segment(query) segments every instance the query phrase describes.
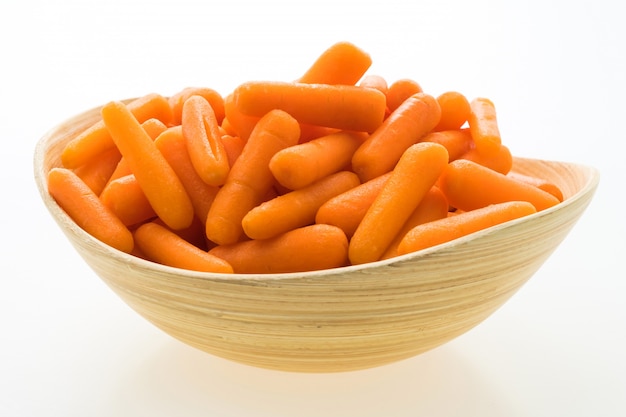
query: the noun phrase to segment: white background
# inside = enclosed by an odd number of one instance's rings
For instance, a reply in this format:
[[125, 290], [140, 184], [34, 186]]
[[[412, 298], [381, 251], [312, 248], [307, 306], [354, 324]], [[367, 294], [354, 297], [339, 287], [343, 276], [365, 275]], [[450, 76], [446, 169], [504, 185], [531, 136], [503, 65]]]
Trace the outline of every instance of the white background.
[[[626, 416], [626, 350], [625, 193], [626, 34], [621, 3], [607, 0], [498, 2], [494, 1], [274, 2], [124, 1], [4, 1], [0, 7], [1, 250], [0, 309], [0, 415], [5, 416], [422, 416]], [[158, 92], [168, 96], [189, 85], [208, 86], [226, 94], [242, 81], [257, 79], [291, 80], [299, 76], [322, 50], [339, 40], [349, 40], [370, 53], [374, 63], [370, 70], [391, 80], [413, 77], [431, 95], [455, 89], [470, 97], [485, 96], [496, 102], [503, 139], [515, 155], [583, 163], [597, 167], [603, 176], [593, 203], [557, 251], [514, 297], [481, 325], [444, 346], [403, 362], [359, 372], [311, 375], [263, 370], [225, 361], [181, 344], [139, 317], [113, 294], [75, 253], [41, 203], [32, 176], [32, 153], [38, 138], [61, 121], [107, 101]]]

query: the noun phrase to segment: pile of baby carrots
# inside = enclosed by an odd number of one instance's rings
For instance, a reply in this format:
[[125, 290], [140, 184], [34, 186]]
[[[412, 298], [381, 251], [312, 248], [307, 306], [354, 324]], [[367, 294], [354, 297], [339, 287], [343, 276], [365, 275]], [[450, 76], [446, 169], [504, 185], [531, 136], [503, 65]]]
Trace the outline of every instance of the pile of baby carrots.
[[101, 107], [101, 119], [68, 142], [61, 155], [61, 166], [49, 170], [48, 191], [55, 200], [78, 225], [99, 240], [119, 250], [161, 264], [190, 270], [223, 273], [277, 273], [311, 271], [375, 262], [423, 249], [557, 205], [564, 198], [557, 186], [545, 180], [511, 172], [512, 155], [501, 139], [494, 103], [484, 97], [469, 99], [454, 90], [435, 96], [425, 93], [416, 81], [404, 78], [390, 83], [380, 75], [367, 74], [372, 62], [368, 54], [349, 42], [338, 42], [323, 52], [298, 79], [290, 81], [246, 81], [224, 97], [212, 88], [189, 87], [169, 97], [154, 93], [129, 101], [113, 101]]

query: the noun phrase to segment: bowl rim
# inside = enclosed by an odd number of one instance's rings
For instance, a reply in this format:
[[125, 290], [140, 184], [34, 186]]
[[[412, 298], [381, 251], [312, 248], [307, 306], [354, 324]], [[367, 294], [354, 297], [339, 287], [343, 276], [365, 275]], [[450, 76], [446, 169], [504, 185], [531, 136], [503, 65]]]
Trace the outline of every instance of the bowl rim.
[[235, 282], [242, 281], [256, 281], [285, 280], [308, 278], [322, 278], [365, 270], [372, 271], [391, 265], [415, 260], [442, 252], [476, 239], [516, 225], [525, 222], [551, 215], [555, 212], [575, 203], [589, 193], [594, 193], [599, 183], [600, 174], [597, 168], [586, 164], [521, 157], [514, 157], [514, 161], [531, 161], [535, 163], [560, 164], [586, 171], [586, 183], [575, 193], [556, 205], [530, 215], [493, 226], [456, 239], [414, 252], [390, 258], [363, 264], [343, 266], [334, 268], [310, 271], [279, 273], [256, 273], [252, 274], [236, 273], [217, 273], [186, 270], [157, 263], [118, 250], [100, 241], [78, 226], [56, 202], [47, 191], [47, 183], [44, 160], [51, 144], [59, 141], [49, 141], [61, 127], [77, 117], [95, 111], [97, 107], [82, 113], [51, 129], [37, 141], [34, 152], [33, 163], [35, 182], [44, 204], [54, 219], [62, 228], [67, 227], [71, 233], [89, 241], [90, 245], [98, 247], [112, 257], [128, 264], [147, 270], [151, 270], [171, 276], [183, 276], [187, 279], [214, 280]]

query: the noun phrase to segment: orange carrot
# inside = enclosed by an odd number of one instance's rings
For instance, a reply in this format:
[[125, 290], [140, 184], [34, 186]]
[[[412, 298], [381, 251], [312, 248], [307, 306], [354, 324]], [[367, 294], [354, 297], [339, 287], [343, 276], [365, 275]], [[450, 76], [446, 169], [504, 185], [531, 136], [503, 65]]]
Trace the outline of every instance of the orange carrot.
[[385, 78], [379, 75], [373, 74], [364, 75], [358, 85], [361, 87], [377, 89], [386, 95], [388, 90], [388, 86], [387, 82]]
[[283, 186], [292, 190], [302, 188], [313, 183], [318, 180], [349, 166], [353, 153], [363, 142], [363, 136], [354, 133], [344, 131], [325, 136], [281, 150], [274, 155], [270, 161], [269, 167], [276, 180]]
[[506, 175], [516, 180], [530, 184], [538, 188], [551, 194], [557, 198], [561, 203], [564, 199], [564, 196], [559, 186], [552, 182], [545, 179], [534, 176], [522, 174], [518, 172], [510, 171]]
[[466, 211], [473, 210], [493, 204], [510, 201], [527, 201], [534, 205], [536, 209], [540, 211], [558, 204], [559, 200], [554, 196], [531, 185], [527, 184], [471, 161], [459, 158], [448, 165], [438, 181], [438, 185], [444, 193], [451, 206]]
[[71, 170], [64, 168], [52, 168], [48, 174], [48, 191], [58, 204], [78, 226], [97, 239], [110, 246], [127, 253], [132, 251], [134, 244], [132, 234], [124, 224], [103, 204], [95, 193]]
[[387, 259], [398, 255], [398, 246], [406, 234], [412, 229], [418, 225], [447, 217], [448, 215], [448, 203], [443, 193], [438, 187], [434, 186], [424, 195], [422, 200], [405, 223], [400, 231], [396, 236], [383, 255], [380, 259]]
[[390, 171], [398, 161], [405, 150], [417, 142], [432, 129], [439, 120], [440, 108], [434, 97], [423, 93], [417, 93], [404, 101], [383, 123], [355, 152], [352, 159], [352, 168], [359, 177], [364, 182]]
[[105, 205], [127, 226], [132, 226], [156, 217], [155, 212], [134, 175], [131, 174], [126, 176], [116, 179], [108, 183], [102, 192], [100, 198]]
[[167, 129], [167, 125], [158, 119], [155, 118], [151, 118], [141, 123], [142, 127], [146, 132], [150, 138], [154, 140], [160, 134]]
[[[75, 168], [86, 163], [103, 152], [114, 147], [115, 145], [103, 121], [100, 120], [93, 125], [82, 132], [65, 146], [61, 156], [63, 166], [69, 168]], [[141, 123], [151, 118], [156, 118], [166, 124], [170, 123], [172, 116], [171, 108], [167, 99], [158, 94], [149, 94], [131, 101], [127, 105], [129, 110], [134, 116]]]
[[353, 188], [330, 199], [319, 208], [316, 214], [316, 223], [333, 225], [342, 229], [348, 238], [352, 237], [362, 219], [384, 185], [391, 175], [391, 171], [387, 173], [361, 184]]
[[468, 119], [469, 128], [476, 148], [480, 152], [488, 156], [499, 153], [501, 142], [501, 137], [497, 120], [495, 107], [492, 101], [488, 99], [479, 97], [470, 102], [470, 106], [471, 110]]
[[261, 116], [252, 116], [244, 114], [237, 107], [234, 100], [235, 98], [233, 94], [229, 94], [225, 99], [224, 103], [225, 109], [225, 117], [221, 125], [228, 127], [230, 134], [237, 136], [246, 141], [250, 135], [256, 124], [259, 120]]
[[368, 210], [351, 239], [349, 250], [349, 258], [352, 264], [360, 264], [379, 260], [409, 217], [435, 182], [448, 163], [448, 155], [444, 146], [435, 143], [423, 142], [411, 146], [405, 151], [395, 167], [390, 177]]
[[447, 91], [436, 97], [441, 109], [441, 117], [439, 123], [432, 129], [436, 131], [460, 129], [468, 120], [471, 111], [470, 104], [466, 97], [461, 93], [454, 91]]
[[214, 112], [218, 124], [221, 124], [225, 116], [224, 99], [217, 91], [206, 87], [187, 87], [168, 98], [172, 111], [172, 125], [178, 125], [182, 123], [182, 118], [183, 106], [187, 99], [195, 95], [200, 96], [207, 100]]
[[182, 133], [182, 127], [179, 125], [170, 128], [159, 136], [154, 142], [157, 148], [161, 153], [179, 178], [189, 197], [193, 206], [196, 217], [204, 223], [210, 207], [218, 191], [218, 187], [212, 186], [208, 184], [202, 179], [194, 168], [188, 150], [186, 141]]
[[347, 130], [371, 132], [381, 124], [384, 116], [386, 107], [384, 94], [377, 90], [348, 85], [311, 84], [303, 83], [263, 81], [253, 81], [239, 85], [233, 93], [235, 104], [241, 113], [251, 116], [261, 116], [273, 109], [280, 109], [288, 113], [301, 123], [323, 126]]
[[329, 199], [335, 196], [355, 187], [360, 184], [358, 177], [350, 171], [342, 171], [330, 175], [308, 186], [288, 193], [267, 201], [252, 209], [243, 217], [242, 224], [244, 231], [248, 237], [255, 239], [267, 239], [297, 228], [314, 223], [318, 208]]
[[218, 192], [207, 216], [206, 223], [206, 235], [212, 241], [220, 245], [235, 243], [244, 236], [241, 222], [246, 213], [261, 202], [274, 184], [274, 179], [269, 168], [269, 161], [275, 153], [282, 149], [296, 144], [300, 135], [299, 126], [297, 122], [293, 117], [281, 110], [272, 110], [262, 117], [251, 134], [241, 154], [230, 170], [225, 183]]
[[207, 240], [205, 234], [205, 229], [203, 221], [195, 217], [190, 227], [184, 229], [174, 230], [170, 229], [159, 218], [154, 218], [152, 222], [166, 228], [174, 233], [186, 241], [199, 248], [207, 252], [209, 248], [207, 244]]
[[420, 141], [423, 142], [434, 142], [443, 145], [447, 149], [449, 156], [449, 160], [452, 161], [459, 158], [467, 152], [473, 147], [473, 142], [469, 130], [465, 128], [463, 129], [436, 131], [432, 132], [424, 136]]
[[487, 154], [481, 153], [477, 148], [473, 148], [464, 153], [460, 158], [470, 160], [503, 174], [507, 174], [512, 167], [513, 159], [511, 152], [505, 145], [500, 145], [498, 152]]
[[[140, 124], [142, 127], [150, 137], [150, 138], [154, 140], [161, 133], [167, 129], [167, 126], [159, 120], [154, 118], [151, 118]], [[121, 157], [118, 162], [117, 165], [109, 177], [107, 183], [127, 175], [132, 174], [132, 172], [125, 159]], [[114, 148], [118, 153], [120, 152], [115, 146]]]
[[371, 56], [350, 42], [337, 42], [324, 51], [313, 63], [299, 79], [298, 82], [304, 83], [323, 84], [335, 84], [354, 85], [362, 77], [372, 64]]
[[300, 129], [301, 133], [299, 143], [304, 143], [317, 138], [341, 131], [338, 129], [324, 126], [320, 126], [303, 123], [300, 123]]
[[127, 107], [121, 102], [114, 101], [103, 106], [102, 111], [103, 120], [113, 140], [130, 167], [151, 205], [160, 218], [172, 229], [179, 229], [188, 227], [192, 222], [194, 215], [193, 206], [181, 182], [154, 143]]
[[317, 224], [296, 229], [267, 240], [250, 240], [228, 245], [217, 246], [208, 252], [225, 260], [232, 265], [235, 273], [248, 274], [280, 273], [299, 272], [328, 269], [343, 266], [347, 264], [348, 241], [341, 229], [331, 225]]
[[229, 164], [229, 166], [232, 166], [243, 150], [246, 142], [238, 136], [234, 136], [228, 134], [222, 135], [220, 139], [221, 141], [227, 156]]
[[535, 213], [535, 207], [527, 201], [512, 201], [492, 205], [440, 219], [419, 225], [408, 232], [402, 240], [398, 248], [398, 254], [402, 255], [445, 243], [484, 229]]
[[104, 152], [97, 158], [75, 169], [74, 172], [89, 186], [96, 195], [100, 194], [109, 180], [121, 158], [121, 155], [118, 149], [114, 147]]
[[423, 92], [423, 90], [419, 83], [411, 79], [399, 79], [389, 85], [386, 94], [386, 102], [388, 110], [392, 112], [396, 109], [407, 99], [415, 94]]
[[187, 99], [183, 105], [182, 118], [182, 132], [186, 142], [191, 162], [201, 178], [208, 184], [216, 187], [223, 185], [230, 168], [228, 158], [222, 142], [218, 123], [213, 110], [209, 102], [201, 96], [195, 95]]
[[140, 250], [146, 257], [152, 261], [177, 268], [203, 272], [224, 273], [229, 274], [233, 272], [232, 266], [225, 261], [196, 247], [165, 227], [153, 222], [142, 224], [134, 231], [134, 237], [137, 245]]

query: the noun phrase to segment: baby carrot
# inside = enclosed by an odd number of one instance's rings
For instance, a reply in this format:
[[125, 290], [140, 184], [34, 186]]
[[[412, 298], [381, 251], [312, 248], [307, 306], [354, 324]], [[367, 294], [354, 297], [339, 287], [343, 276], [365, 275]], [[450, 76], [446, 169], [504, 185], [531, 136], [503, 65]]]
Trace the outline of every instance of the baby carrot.
[[109, 180], [121, 158], [121, 155], [118, 149], [114, 147], [104, 152], [97, 158], [73, 170], [92, 190], [96, 195], [100, 194]]
[[333, 225], [342, 229], [348, 238], [352, 237], [358, 226], [385, 183], [391, 175], [391, 171], [387, 173], [361, 184], [353, 188], [330, 199], [319, 208], [316, 214], [316, 223]]
[[208, 184], [217, 187], [223, 184], [230, 168], [228, 158], [222, 142], [218, 123], [214, 112], [209, 102], [201, 96], [193, 95], [184, 102], [182, 113], [182, 132], [186, 142], [189, 156], [193, 166], [203, 180]]
[[419, 225], [410, 230], [405, 236], [398, 247], [398, 254], [401, 255], [413, 252], [444, 243], [499, 224], [535, 213], [535, 207], [527, 201], [511, 201], [496, 204], [451, 216]]
[[244, 114], [238, 108], [235, 103], [233, 94], [229, 94], [224, 98], [225, 113], [225, 117], [221, 125], [228, 127], [231, 135], [235, 135], [246, 141], [250, 135], [256, 124], [259, 120], [261, 116], [252, 116]]
[[139, 249], [149, 260], [169, 266], [195, 271], [219, 273], [224, 273], [229, 274], [233, 272], [232, 266], [225, 261], [196, 247], [165, 227], [153, 222], [149, 222], [142, 225], [137, 228], [134, 233], [135, 242]]
[[488, 156], [496, 154], [500, 150], [501, 138], [497, 120], [495, 107], [492, 101], [486, 98], [479, 97], [474, 99], [470, 103], [470, 113], [468, 119], [468, 124], [473, 140], [478, 151]]
[[470, 149], [460, 156], [460, 158], [472, 161], [506, 175], [512, 167], [513, 162], [513, 158], [509, 148], [504, 145], [500, 145], [499, 149], [496, 152], [488, 154], [482, 153], [476, 148]]
[[232, 166], [243, 150], [246, 142], [238, 136], [234, 136], [228, 134], [222, 135], [220, 139], [221, 141], [227, 156], [229, 164], [229, 166]]
[[207, 100], [214, 112], [218, 124], [221, 124], [225, 116], [224, 101], [223, 97], [215, 90], [205, 87], [187, 87], [168, 98], [172, 111], [172, 121], [171, 125], [178, 125], [182, 123], [182, 118], [183, 106], [187, 99], [195, 95], [200, 96]]
[[364, 51], [351, 43], [342, 41], [332, 45], [323, 52], [312, 64], [303, 75], [299, 78], [298, 82], [304, 83], [323, 84], [335, 84], [354, 85], [362, 77], [372, 64], [371, 57]]
[[[69, 168], [75, 168], [86, 163], [103, 152], [114, 147], [115, 145], [103, 121], [101, 120], [82, 132], [65, 146], [61, 156], [63, 166]], [[160, 95], [152, 93], [130, 101], [127, 105], [130, 111], [140, 123], [152, 118], [160, 119], [165, 124], [171, 123], [172, 115], [171, 108], [167, 99]]]
[[290, 115], [280, 110], [272, 110], [260, 119], [247, 141], [239, 157], [231, 168], [225, 183], [219, 190], [208, 213], [205, 225], [207, 237], [212, 241], [220, 245], [234, 243], [240, 240], [243, 236], [242, 220], [248, 211], [262, 202], [272, 187], [275, 181], [269, 169], [269, 161], [275, 153], [282, 149], [296, 144], [300, 135], [298, 122]]
[[352, 264], [360, 264], [379, 260], [409, 217], [435, 182], [448, 163], [448, 155], [444, 146], [435, 143], [423, 142], [410, 146], [402, 155], [388, 180], [368, 210], [351, 239], [349, 249], [349, 258]]
[[114, 101], [104, 105], [101, 111], [104, 122], [112, 138], [130, 167], [151, 205], [160, 218], [170, 227], [174, 229], [187, 228], [191, 223], [194, 216], [193, 206], [181, 182], [154, 143], [127, 107], [122, 102]]
[[269, 168], [278, 182], [285, 187], [292, 190], [302, 188], [328, 175], [339, 171], [349, 165], [353, 154], [363, 141], [362, 136], [355, 133], [344, 131], [328, 135], [284, 149], [276, 153], [270, 161]]
[[407, 78], [397, 80], [389, 85], [386, 94], [386, 102], [388, 110], [392, 112], [396, 109], [407, 99], [415, 94], [423, 92], [423, 90], [419, 83], [411, 79], [405, 79]]
[[342, 171], [330, 175], [310, 185], [269, 200], [250, 210], [243, 218], [242, 225], [247, 236], [254, 239], [267, 239], [297, 228], [314, 223], [317, 211], [321, 205], [329, 199], [335, 196], [355, 187], [360, 184], [358, 177], [350, 171]]
[[444, 195], [438, 187], [434, 186], [424, 195], [422, 200], [405, 223], [400, 231], [396, 236], [383, 255], [380, 259], [387, 259], [398, 255], [398, 246], [406, 234], [417, 225], [448, 217], [448, 203]]
[[261, 116], [273, 109], [279, 109], [288, 113], [301, 123], [323, 126], [347, 130], [371, 132], [377, 128], [382, 122], [386, 110], [385, 96], [380, 91], [351, 85], [338, 85], [267, 81], [251, 81], [238, 86], [233, 93], [235, 104], [241, 113], [252, 116]]
[[323, 224], [316, 224], [292, 230], [276, 237], [265, 240], [250, 240], [228, 245], [217, 246], [208, 252], [225, 260], [232, 265], [234, 272], [243, 274], [252, 273], [262, 274], [267, 273], [283, 273], [308, 271], [328, 269], [347, 265], [348, 241], [342, 230], [337, 227]]
[[71, 170], [64, 168], [52, 168], [48, 174], [48, 192], [75, 223], [92, 236], [106, 244], [126, 253], [130, 253], [134, 245], [133, 236], [126, 226], [104, 205], [95, 193]]
[[417, 93], [404, 101], [383, 123], [376, 131], [371, 134], [355, 152], [352, 159], [352, 168], [359, 177], [364, 182], [390, 171], [398, 161], [405, 150], [417, 142], [432, 129], [439, 120], [440, 108], [434, 97], [423, 93]]
[[154, 118], [151, 118], [141, 123], [142, 127], [146, 132], [153, 140], [160, 134], [167, 129], [168, 126], [158, 119]]
[[156, 213], [150, 204], [134, 175], [130, 174], [112, 181], [108, 183], [102, 192], [100, 198], [105, 205], [127, 226], [132, 226], [156, 217]]
[[462, 94], [456, 91], [447, 91], [436, 97], [441, 109], [441, 117], [439, 123], [432, 129], [436, 131], [460, 129], [467, 121], [471, 111], [470, 104], [466, 97]]
[[558, 200], [562, 202], [564, 198], [562, 191], [556, 184], [543, 178], [538, 177], [529, 175], [525, 175], [514, 171], [509, 171], [506, 175], [516, 180], [530, 184], [534, 186], [555, 196]]
[[471, 135], [468, 128], [461, 129], [436, 131], [427, 134], [419, 141], [424, 142], [434, 142], [443, 145], [447, 149], [449, 156], [449, 160], [452, 161], [459, 158], [466, 153], [473, 147], [473, 143]]
[[388, 89], [388, 85], [386, 79], [380, 75], [372, 74], [364, 75], [358, 85], [365, 88], [371, 88], [376, 89], [380, 91], [384, 94], [387, 94]]
[[438, 185], [444, 193], [451, 206], [466, 211], [474, 210], [489, 205], [509, 201], [527, 201], [534, 205], [536, 209], [540, 211], [558, 204], [559, 200], [552, 195], [538, 188], [505, 175], [469, 160], [459, 159], [448, 164], [438, 181]]
[[179, 178], [189, 197], [193, 206], [196, 217], [204, 223], [210, 207], [219, 188], [208, 184], [202, 179], [194, 168], [187, 148], [187, 144], [182, 133], [182, 127], [179, 125], [170, 128], [161, 134], [154, 142], [157, 148], [161, 153]]

